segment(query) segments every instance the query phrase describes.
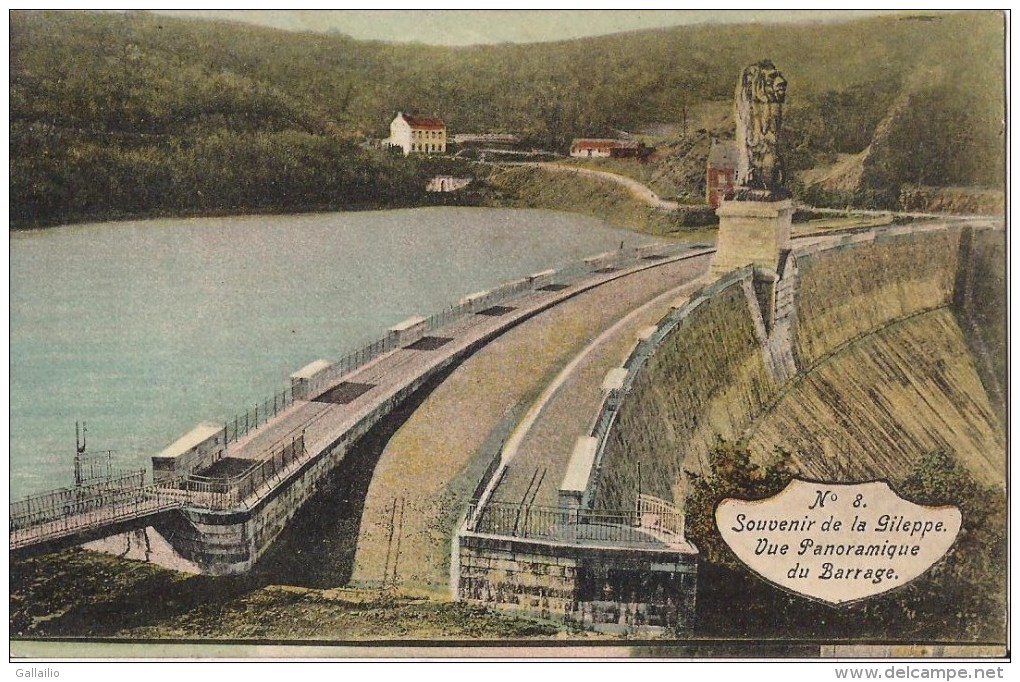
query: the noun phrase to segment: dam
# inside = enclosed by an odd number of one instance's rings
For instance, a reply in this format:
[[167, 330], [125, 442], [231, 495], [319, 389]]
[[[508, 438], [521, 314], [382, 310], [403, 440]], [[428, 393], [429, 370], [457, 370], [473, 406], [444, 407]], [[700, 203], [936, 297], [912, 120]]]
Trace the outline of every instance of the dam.
[[1005, 493], [1006, 451], [1003, 393], [1005, 236], [1000, 226], [943, 219], [874, 229], [798, 243], [778, 254], [778, 273], [749, 266], [707, 277], [676, 300], [654, 325], [632, 329], [632, 342], [596, 389], [602, 395], [585, 425], [573, 434], [576, 445], [545, 453], [544, 465], [559, 462], [558, 475], [536, 480], [533, 467], [504, 456], [468, 512], [454, 540], [450, 587], [460, 599], [613, 632], [680, 631], [693, 627], [699, 550], [685, 535], [685, 506], [690, 478], [711, 476], [713, 449], [721, 441], [745, 444], [753, 460], [765, 464], [778, 449], [790, 453], [794, 475], [810, 480], [850, 482], [904, 479], [931, 451], [951, 452], [977, 483]]
[[[371, 428], [433, 378], [442, 382], [407, 425], [430, 425], [426, 435], [393, 436], [395, 466], [376, 466], [360, 524], [352, 583], [368, 585], [425, 584], [462, 600], [613, 632], [688, 630], [695, 606], [699, 548], [685, 536], [685, 479], [704, 471], [717, 438], [746, 441], [756, 457], [766, 458], [778, 444], [794, 453], [799, 471], [812, 479], [865, 480], [905, 472], [932, 448], [952, 449], [979, 480], [1001, 485], [1004, 478], [1002, 278], [1004, 235], [1001, 227], [976, 221], [938, 220], [794, 240], [775, 280], [763, 282], [752, 267], [705, 277], [711, 248], [665, 248], [602, 254], [561, 272], [541, 272], [491, 291], [469, 294], [448, 311], [395, 324], [384, 339], [337, 362], [318, 361], [296, 371], [289, 388], [228, 424], [203, 424], [154, 459], [155, 482], [145, 485], [100, 481], [12, 507], [11, 547], [14, 555], [58, 549], [107, 536], [106, 548], [128, 545], [139, 532], [164, 539], [192, 570], [222, 576], [251, 570]], [[511, 405], [534, 403], [534, 415], [510, 410], [494, 453], [482, 441], [490, 428], [463, 397], [481, 393], [475, 384], [461, 386], [463, 368], [517, 334], [537, 348], [562, 345], [563, 337], [536, 335], [528, 321], [568, 310], [571, 303], [629, 281], [645, 294], [615, 302], [613, 336], [557, 383], [554, 364], [539, 370], [533, 384], [550, 383], [549, 395], [537, 396], [513, 384], [538, 366], [511, 357], [501, 374], [491, 369], [470, 380], [504, 384]], [[442, 436], [457, 420], [478, 424], [477, 434], [457, 457], [458, 443]], [[602, 339], [599, 326], [578, 332], [579, 345], [564, 345], [572, 354]], [[669, 268], [678, 268], [668, 281], [652, 279]]]
[[511, 327], [547, 309], [607, 283], [702, 254], [706, 250], [659, 244], [610, 251], [555, 271], [549, 270], [464, 297], [460, 302], [430, 317], [415, 316], [391, 328], [385, 338], [333, 362], [318, 360], [292, 374], [291, 386], [223, 425], [204, 422], [153, 458], [153, 481], [147, 485], [137, 476], [101, 475], [74, 487], [35, 495], [11, 505], [10, 546], [14, 555], [51, 551], [139, 529], [151, 529], [170, 544], [187, 569], [218, 576], [249, 571], [323, 479], [363, 435], [429, 380]]

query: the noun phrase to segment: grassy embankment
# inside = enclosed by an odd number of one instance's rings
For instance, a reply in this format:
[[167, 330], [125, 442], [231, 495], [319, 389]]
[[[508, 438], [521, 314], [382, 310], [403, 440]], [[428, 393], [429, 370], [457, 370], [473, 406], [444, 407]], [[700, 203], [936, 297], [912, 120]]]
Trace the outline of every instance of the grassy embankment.
[[77, 549], [11, 563], [10, 635], [15, 638], [77, 637], [143, 639], [235, 640], [239, 639], [344, 641], [400, 639], [520, 639], [549, 637], [560, 631], [556, 626], [489, 612], [484, 609], [396, 590], [313, 589], [262, 584], [251, 578], [213, 578], [182, 574], [150, 565]]
[[595, 159], [572, 158], [565, 159], [560, 163], [572, 165], [593, 170], [612, 173], [633, 179], [647, 186], [661, 198], [671, 200], [677, 193], [679, 188], [673, 183], [667, 182], [657, 170], [656, 166], [651, 163], [627, 159]]
[[699, 241], [709, 238], [713, 231], [705, 226], [714, 222], [715, 214], [703, 206], [692, 206], [690, 210], [665, 211], [651, 207], [632, 195], [626, 188], [615, 182], [592, 177], [559, 172], [550, 172], [534, 167], [510, 167], [494, 167], [485, 180], [487, 187], [484, 201], [489, 204], [525, 208], [540, 208], [570, 211], [590, 215], [618, 226], [653, 235], [678, 237]]
[[[450, 539], [484, 470], [514, 428], [557, 374], [594, 339], [631, 311], [700, 272], [708, 264], [702, 259], [650, 269], [602, 286], [566, 301], [500, 336], [463, 363], [428, 396], [386, 444], [373, 473], [361, 515], [353, 584], [374, 585], [388, 578], [398, 585], [449, 593]], [[549, 419], [563, 440], [557, 444], [536, 434], [542, 452], [538, 462], [529, 461], [527, 446], [519, 452], [499, 489], [505, 492], [520, 477], [526, 485], [532, 472], [548, 467], [543, 490], [551, 490], [553, 504], [565, 464], [577, 436], [585, 431], [594, 412], [599, 393], [597, 389], [609, 368], [620, 361], [641, 325], [638, 321], [618, 333], [616, 350], [589, 382], [594, 395], [579, 399], [565, 385], [557, 395], [570, 395], [569, 405]], [[398, 506], [396, 538], [392, 532], [393, 504], [399, 496], [403, 501]], [[335, 557], [323, 554], [320, 561], [327, 565]], [[539, 496], [538, 505], [551, 503]], [[646, 321], [656, 316], [646, 312]], [[608, 343], [597, 352], [607, 352]]]

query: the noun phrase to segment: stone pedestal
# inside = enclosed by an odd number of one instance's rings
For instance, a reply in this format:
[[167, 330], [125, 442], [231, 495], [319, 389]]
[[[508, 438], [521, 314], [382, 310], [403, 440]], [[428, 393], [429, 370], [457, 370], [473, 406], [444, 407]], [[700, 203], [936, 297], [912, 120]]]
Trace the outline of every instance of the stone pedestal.
[[710, 271], [713, 276], [719, 276], [749, 265], [756, 265], [774, 272], [778, 270], [781, 250], [790, 249], [790, 234], [794, 209], [793, 202], [789, 199], [775, 202], [755, 201], [725, 201], [717, 211], [720, 221], [718, 236], [717, 251], [713, 259]]

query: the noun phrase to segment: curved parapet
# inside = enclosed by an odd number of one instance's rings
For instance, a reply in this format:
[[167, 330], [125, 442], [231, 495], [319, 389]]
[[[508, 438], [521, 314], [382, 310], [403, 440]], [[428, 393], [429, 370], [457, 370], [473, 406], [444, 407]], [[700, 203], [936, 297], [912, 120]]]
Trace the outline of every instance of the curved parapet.
[[973, 279], [975, 242], [1002, 240], [1003, 232], [940, 224], [901, 226], [842, 237], [785, 253], [776, 272], [747, 268], [728, 274], [669, 313], [635, 350], [627, 364], [628, 373], [616, 398], [605, 403], [598, 422], [599, 453], [587, 501], [595, 508], [628, 508], [642, 492], [682, 504], [687, 473], [704, 473], [716, 439], [741, 440], [761, 459], [780, 448], [789, 451], [803, 476], [831, 480], [900, 479], [926, 454], [937, 449], [952, 451], [979, 481], [1001, 485], [1005, 472], [1005, 434], [992, 402], [982, 366], [998, 366], [977, 348], [959, 320], [983, 319], [964, 308], [976, 304], [959, 290]]
[[631, 506], [639, 490], [669, 500], [680, 500], [684, 467], [696, 467], [707, 455], [717, 435], [736, 437], [749, 415], [761, 410], [778, 390], [778, 384], [770, 372], [762, 350], [763, 324], [753, 293], [753, 270], [747, 267], [716, 282], [669, 313], [659, 324], [656, 331], [639, 344], [626, 363], [628, 373], [616, 405], [608, 401], [599, 420], [601, 449], [596, 480], [590, 500], [599, 507]]

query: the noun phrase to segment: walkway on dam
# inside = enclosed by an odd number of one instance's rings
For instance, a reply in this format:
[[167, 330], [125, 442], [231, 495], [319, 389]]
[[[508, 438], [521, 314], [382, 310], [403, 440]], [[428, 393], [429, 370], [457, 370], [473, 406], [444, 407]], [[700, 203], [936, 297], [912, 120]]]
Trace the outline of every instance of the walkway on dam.
[[[613, 350], [628, 343], [634, 327], [667, 307], [677, 291], [707, 271], [710, 256], [706, 254], [618, 279], [551, 308], [495, 339], [468, 359], [437, 387], [386, 444], [375, 470], [361, 516], [353, 578], [355, 584], [397, 583], [442, 591], [448, 580], [451, 538], [464, 510], [464, 505], [504, 441], [536, 399], [570, 361], [622, 319], [629, 318], [616, 334], [608, 336], [610, 364], [623, 359]], [[642, 310], [639, 319], [629, 314], [669, 291], [652, 309]], [[562, 435], [571, 442], [577, 436], [568, 425]], [[578, 406], [576, 414], [585, 412], [586, 406]], [[595, 411], [591, 409], [585, 418], [590, 421]]]
[[[699, 278], [666, 292], [633, 311], [594, 340], [582, 352], [561, 374], [543, 397], [544, 401], [534, 407], [535, 413], [532, 421], [520, 424], [504, 453], [507, 469], [488, 501], [518, 506], [524, 501], [530, 506], [559, 507], [558, 492], [577, 439], [590, 434], [603, 397], [601, 386], [608, 373], [625, 362], [636, 342], [639, 331], [658, 322], [676, 301], [704, 283]], [[699, 275], [704, 273], [699, 262], [690, 274]]]
[[500, 305], [456, 319], [417, 342], [391, 351], [342, 377], [340, 381], [306, 400], [298, 400], [279, 416], [240, 440], [230, 448], [229, 457], [241, 459], [262, 460], [303, 433], [306, 452], [315, 454], [327, 449], [344, 434], [349, 432], [380, 405], [417, 380], [430, 374], [433, 370], [517, 322], [589, 289], [602, 287], [633, 267], [656, 270], [668, 266], [657, 260], [646, 260], [624, 269], [611, 268], [573, 284], [531, 290]]
[[[106, 530], [112, 528], [127, 530], [147, 526], [164, 513], [184, 506], [189, 500], [185, 491], [171, 489], [157, 485], [149, 485], [144, 487], [108, 492], [100, 497], [67, 503], [63, 514], [55, 519], [44, 512], [32, 519], [30, 514], [25, 525], [11, 521], [9, 549], [15, 551], [38, 546], [39, 550], [53, 551], [103, 537], [107, 534]], [[91, 504], [101, 499], [102, 504]]]
[[[120, 494], [131, 497], [131, 510], [125, 504], [109, 504], [99, 497], [85, 524], [80, 524], [73, 510], [54, 503], [44, 516], [35, 511], [18, 520], [17, 538], [12, 523], [11, 548], [22, 547], [63, 538], [100, 537], [102, 529], [140, 520], [176, 505], [231, 509], [248, 507], [311, 460], [344, 439], [355, 440], [440, 369], [465, 356], [514, 325], [542, 311], [610, 282], [669, 267], [677, 260], [693, 257], [692, 247], [663, 245], [659, 250], [603, 254], [607, 259], [592, 259], [585, 276], [535, 288], [528, 286], [500, 303], [472, 313], [442, 317], [429, 336], [382, 353], [361, 366], [340, 375], [333, 375], [311, 388], [308, 400], [297, 400], [228, 447], [225, 459], [233, 460], [229, 468], [250, 470], [228, 482], [188, 484], [189, 492], [174, 489], [172, 481], [149, 487], [160, 494], [161, 504], [152, 509], [143, 489], [124, 489]], [[167, 486], [176, 494], [166, 502]], [[260, 461], [265, 465], [250, 468]], [[617, 265], [617, 256], [625, 258]]]

